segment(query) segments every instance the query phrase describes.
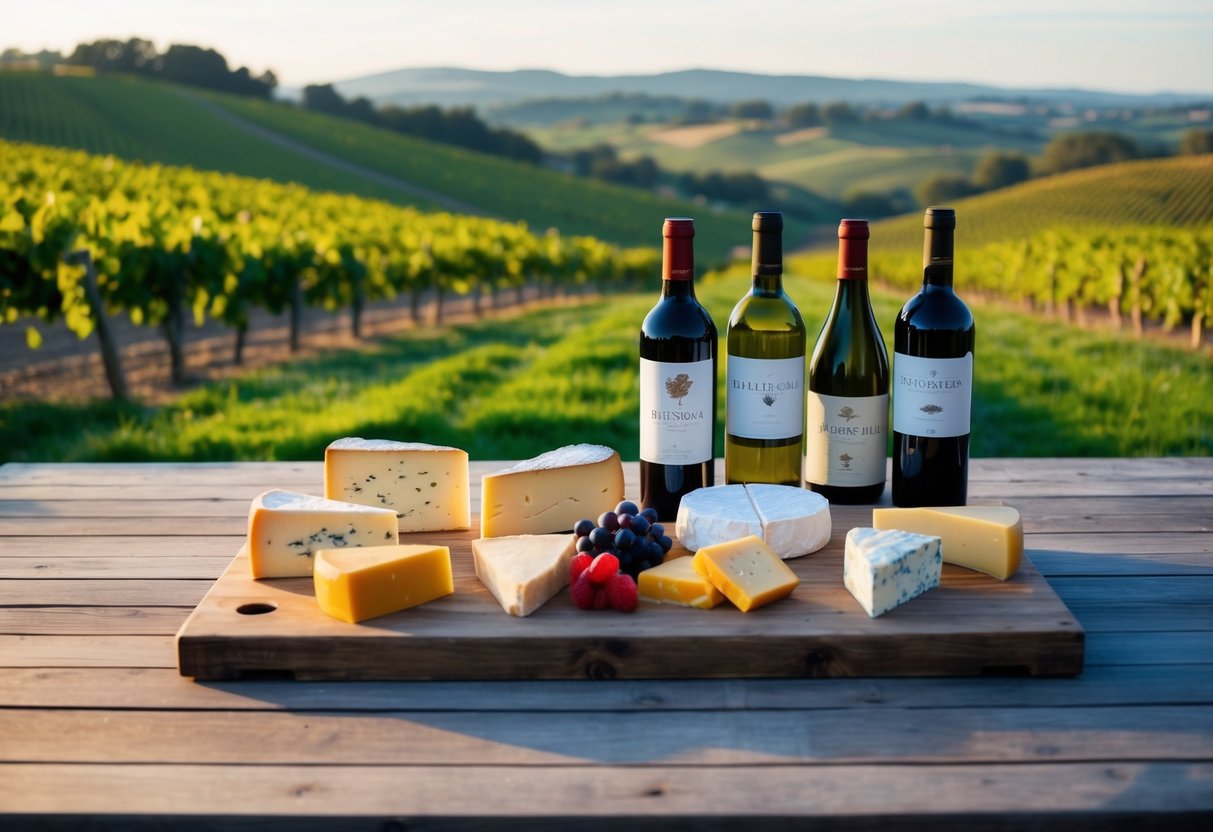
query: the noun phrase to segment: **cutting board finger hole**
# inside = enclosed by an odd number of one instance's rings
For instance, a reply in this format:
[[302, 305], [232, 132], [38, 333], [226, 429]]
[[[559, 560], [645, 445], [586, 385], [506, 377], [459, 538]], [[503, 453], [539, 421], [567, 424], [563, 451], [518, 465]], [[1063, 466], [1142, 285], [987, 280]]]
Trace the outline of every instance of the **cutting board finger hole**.
[[278, 609], [277, 604], [263, 602], [245, 603], [236, 608], [236, 612], [243, 615], [261, 615], [271, 613]]

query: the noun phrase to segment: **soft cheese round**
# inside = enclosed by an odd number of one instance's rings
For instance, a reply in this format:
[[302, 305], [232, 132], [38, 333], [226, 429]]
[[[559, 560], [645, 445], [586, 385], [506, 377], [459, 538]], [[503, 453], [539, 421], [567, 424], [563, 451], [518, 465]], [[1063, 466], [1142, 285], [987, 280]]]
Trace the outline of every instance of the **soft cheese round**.
[[675, 532], [681, 544], [691, 552], [704, 547], [753, 535], [762, 538], [761, 521], [754, 509], [743, 485], [725, 485], [697, 489], [682, 497], [676, 519]]
[[682, 545], [691, 551], [752, 535], [759, 537], [783, 560], [794, 558], [817, 551], [829, 542], [833, 530], [828, 501], [817, 493], [792, 486], [753, 484], [716, 486], [693, 491], [682, 498], [676, 522], [676, 533]]

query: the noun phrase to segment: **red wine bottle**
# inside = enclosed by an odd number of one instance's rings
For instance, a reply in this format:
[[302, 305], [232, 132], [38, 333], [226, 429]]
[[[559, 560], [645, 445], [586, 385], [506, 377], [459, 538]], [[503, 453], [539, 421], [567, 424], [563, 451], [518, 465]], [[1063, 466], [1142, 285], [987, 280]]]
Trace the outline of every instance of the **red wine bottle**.
[[893, 450], [892, 501], [900, 506], [965, 505], [967, 489], [975, 327], [969, 308], [953, 292], [953, 255], [956, 220], [954, 209], [931, 207], [925, 212], [924, 277], [922, 289], [904, 305], [895, 323], [893, 377]]
[[643, 321], [640, 337], [640, 475], [642, 508], [653, 508], [662, 520], [674, 521], [682, 496], [698, 488], [714, 485], [718, 348], [717, 330], [709, 314], [696, 299], [693, 282], [693, 219], [667, 218], [663, 227], [663, 273], [660, 299]]

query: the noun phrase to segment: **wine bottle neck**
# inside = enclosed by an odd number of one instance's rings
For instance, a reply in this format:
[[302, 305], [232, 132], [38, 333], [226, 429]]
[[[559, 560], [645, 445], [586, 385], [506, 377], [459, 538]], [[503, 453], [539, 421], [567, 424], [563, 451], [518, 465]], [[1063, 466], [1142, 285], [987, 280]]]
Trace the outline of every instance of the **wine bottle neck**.
[[694, 272], [693, 238], [689, 236], [664, 236], [663, 241], [663, 271], [662, 275], [664, 283], [673, 283], [684, 282], [690, 286]]
[[837, 279], [844, 285], [850, 282], [862, 283], [865, 287], [865, 293], [868, 274], [868, 241], [866, 237], [840, 237], [838, 258]]
[[692, 280], [686, 279], [675, 279], [663, 278], [661, 296], [663, 298], [695, 298], [694, 284]]
[[924, 271], [924, 286], [952, 287], [953, 283], [954, 228], [927, 228], [924, 237], [923, 267]]

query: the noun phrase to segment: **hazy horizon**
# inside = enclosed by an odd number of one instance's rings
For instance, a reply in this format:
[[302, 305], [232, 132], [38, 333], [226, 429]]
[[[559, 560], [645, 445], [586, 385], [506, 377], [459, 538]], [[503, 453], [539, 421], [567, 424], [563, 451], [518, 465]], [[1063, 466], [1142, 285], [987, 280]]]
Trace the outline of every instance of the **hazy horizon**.
[[338, 7], [315, 0], [220, 0], [204, 5], [184, 0], [129, 0], [118, 6], [70, 0], [46, 0], [7, 8], [0, 47], [70, 51], [79, 42], [107, 38], [145, 37], [164, 49], [171, 43], [191, 43], [221, 51], [233, 65], [246, 65], [256, 74], [271, 68], [284, 86], [342, 81], [409, 68], [448, 67], [496, 71], [540, 69], [571, 75], [643, 75], [692, 69], [904, 81], [969, 83], [1000, 87], [1210, 95], [1213, 86], [1213, 5], [1204, 0], [1161, 0], [1146, 11], [1126, 0], [1056, 3], [1035, 0], [962, 3], [955, 0], [920, 0], [912, 4], [863, 0], [820, 7], [790, 0], [769, 0], [754, 12], [732, 0], [682, 0], [661, 4], [622, 0], [602, 9], [546, 0], [524, 0], [505, 9], [490, 0], [467, 0], [436, 8], [428, 3], [352, 0]]

